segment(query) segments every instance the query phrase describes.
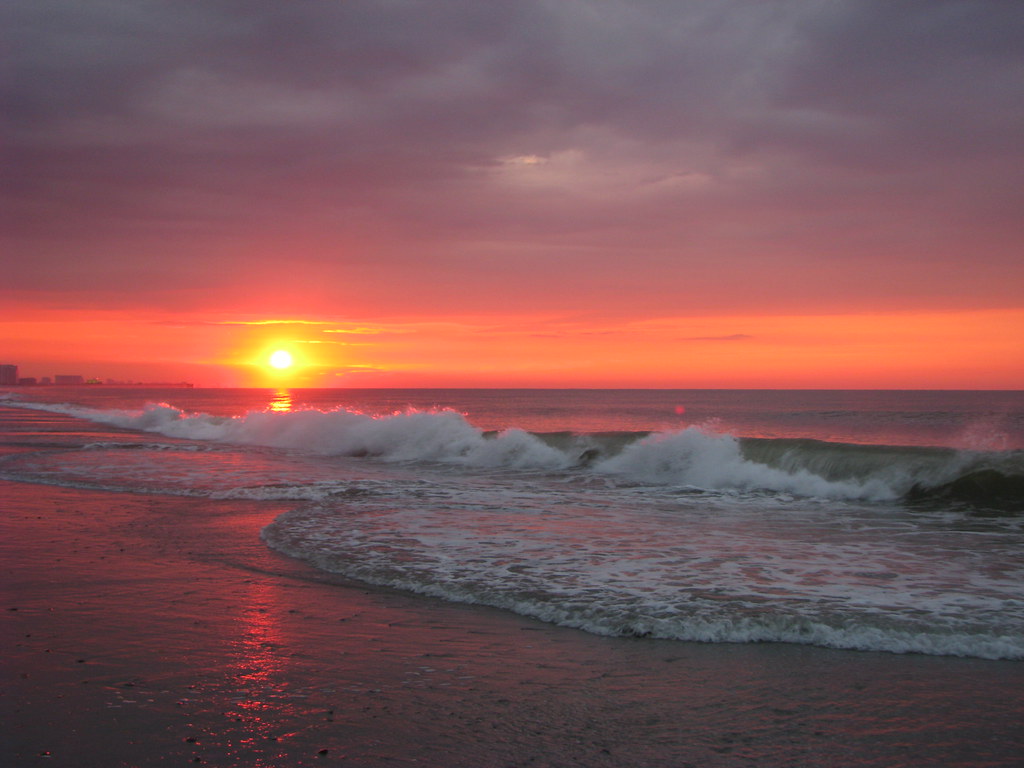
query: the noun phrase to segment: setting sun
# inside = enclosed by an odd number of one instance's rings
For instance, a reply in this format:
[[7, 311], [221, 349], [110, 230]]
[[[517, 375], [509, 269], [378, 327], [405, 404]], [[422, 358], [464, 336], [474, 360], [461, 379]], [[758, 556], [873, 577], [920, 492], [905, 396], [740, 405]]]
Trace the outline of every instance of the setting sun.
[[292, 366], [293, 362], [292, 354], [285, 350], [275, 350], [270, 356], [268, 361], [270, 366], [274, 368], [283, 370]]

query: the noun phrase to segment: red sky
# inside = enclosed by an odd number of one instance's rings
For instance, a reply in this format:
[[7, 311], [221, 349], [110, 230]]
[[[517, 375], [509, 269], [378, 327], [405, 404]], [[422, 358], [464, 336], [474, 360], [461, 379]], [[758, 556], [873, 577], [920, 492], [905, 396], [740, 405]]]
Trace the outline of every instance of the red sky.
[[[781, 2], [669, 3], [646, 1], [478, 3], [362, 1], [324, 4], [146, 3], [17, 2], [0, 11], [10, 54], [2, 68], [0, 362], [16, 363], [27, 377], [74, 373], [102, 378], [194, 381], [197, 385], [812, 387], [1021, 388], [1024, 376], [1024, 98], [1024, 6], [1014, 3]], [[273, 375], [264, 360], [277, 346], [291, 350], [298, 365]]]

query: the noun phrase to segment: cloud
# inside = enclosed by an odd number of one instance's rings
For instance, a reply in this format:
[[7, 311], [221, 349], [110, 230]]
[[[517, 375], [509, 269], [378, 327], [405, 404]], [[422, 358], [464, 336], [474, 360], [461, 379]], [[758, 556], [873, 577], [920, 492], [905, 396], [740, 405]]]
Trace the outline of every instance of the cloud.
[[242, 325], [253, 326], [276, 325], [312, 325], [316, 326], [330, 324], [326, 321], [299, 319], [262, 319], [260, 320], [235, 320], [215, 321], [211, 324], [222, 325]]
[[727, 311], [763, 303], [780, 307], [893, 306], [902, 302], [1007, 305], [1019, 283], [1024, 109], [1018, 95], [1024, 11], [1017, 3], [736, 0], [718, 3], [517, 1], [289, 3], [15, 0], [2, 11], [12, 53], [2, 73], [5, 172], [0, 190], [8, 252], [19, 255], [9, 277], [10, 290], [51, 302], [242, 308], [255, 299], [270, 316], [349, 309], [359, 316], [492, 308], [665, 314], [684, 301], [694, 309]]
[[723, 341], [745, 341], [755, 339], [753, 335], [738, 333], [733, 334], [714, 336], [704, 336], [684, 337], [678, 340], [686, 342], [697, 342], [710, 341], [714, 342]]
[[382, 328], [370, 327], [354, 327], [352, 328], [338, 328], [324, 329], [323, 333], [362, 335], [377, 335], [383, 333], [393, 333], [402, 331], [386, 330]]

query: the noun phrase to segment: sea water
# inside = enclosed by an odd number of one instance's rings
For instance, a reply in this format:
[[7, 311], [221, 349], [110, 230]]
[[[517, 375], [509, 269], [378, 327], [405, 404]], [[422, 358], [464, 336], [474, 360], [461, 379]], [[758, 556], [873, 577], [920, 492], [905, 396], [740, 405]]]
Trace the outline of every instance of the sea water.
[[7, 389], [0, 404], [56, 412], [111, 425], [116, 439], [70, 441], [12, 454], [0, 459], [0, 476], [13, 480], [138, 493], [177, 494], [194, 498], [190, 514], [202, 515], [202, 498], [287, 499], [292, 508], [261, 531], [265, 545], [329, 572], [438, 599], [490, 605], [588, 632], [706, 642], [790, 642], [850, 649], [1024, 659], [1024, 392], [976, 392], [565, 390], [150, 390], [102, 387]]

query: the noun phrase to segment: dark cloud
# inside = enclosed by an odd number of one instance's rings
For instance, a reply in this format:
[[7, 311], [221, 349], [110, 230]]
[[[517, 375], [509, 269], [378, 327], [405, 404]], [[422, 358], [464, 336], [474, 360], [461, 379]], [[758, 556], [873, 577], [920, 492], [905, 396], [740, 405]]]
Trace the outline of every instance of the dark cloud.
[[[811, 301], [832, 302], [851, 286], [877, 303], [944, 297], [968, 256], [989, 265], [960, 279], [961, 302], [1009, 302], [1005, 270], [1019, 270], [1023, 106], [1020, 96], [1024, 5], [1006, 2], [804, 2], [749, 0], [711, 3], [424, 0], [420, 2], [204, 2], [12, 0], [2, 13], [11, 56], [2, 73], [5, 230], [21, 259], [13, 288], [113, 294], [120, 280], [184, 291], [198, 279], [240, 294], [268, 278], [284, 246], [332, 299], [412, 300], [426, 279], [438, 283], [441, 298], [475, 310], [488, 304], [471, 298], [496, 280], [502, 289], [490, 306], [530, 294], [538, 305], [567, 300], [553, 285], [572, 286], [572, 301], [618, 293], [642, 311], [668, 312], [687, 291], [691, 302]], [[293, 269], [285, 294], [303, 295], [303, 279]], [[881, 263], [889, 272], [886, 282], [862, 278]], [[939, 265], [924, 275], [916, 266], [929, 258]], [[549, 275], [540, 287], [532, 267]]]
[[810, 108], [874, 125], [875, 145], [891, 163], [907, 157], [935, 161], [952, 152], [960, 156], [1015, 151], [1024, 121], [1024, 104], [1019, 97], [1021, 68], [1024, 63], [1024, 9], [1015, 3], [995, 2], [874, 2], [838, 4], [839, 12], [806, 21], [802, 56], [790, 65], [787, 78], [776, 99], [780, 107]]

